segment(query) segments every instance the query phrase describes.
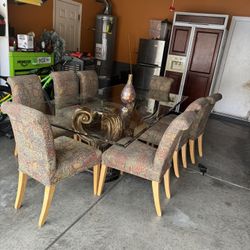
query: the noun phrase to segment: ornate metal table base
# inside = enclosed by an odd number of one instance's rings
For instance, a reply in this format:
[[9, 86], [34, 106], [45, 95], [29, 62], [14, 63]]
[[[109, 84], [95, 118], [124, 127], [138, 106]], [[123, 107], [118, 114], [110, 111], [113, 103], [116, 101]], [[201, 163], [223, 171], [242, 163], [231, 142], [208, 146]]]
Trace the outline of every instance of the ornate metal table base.
[[101, 131], [103, 133], [103, 137], [109, 140], [116, 141], [120, 139], [122, 135], [123, 131], [123, 123], [121, 117], [116, 113], [111, 110], [106, 109], [105, 111], [93, 111], [89, 108], [85, 107], [81, 107], [75, 111], [73, 119], [73, 126], [74, 130], [79, 132], [78, 136], [79, 136], [81, 140], [87, 143], [92, 146], [100, 148], [100, 144], [103, 144], [99, 140], [92, 137], [89, 131], [93, 130], [93, 128], [99, 132]]

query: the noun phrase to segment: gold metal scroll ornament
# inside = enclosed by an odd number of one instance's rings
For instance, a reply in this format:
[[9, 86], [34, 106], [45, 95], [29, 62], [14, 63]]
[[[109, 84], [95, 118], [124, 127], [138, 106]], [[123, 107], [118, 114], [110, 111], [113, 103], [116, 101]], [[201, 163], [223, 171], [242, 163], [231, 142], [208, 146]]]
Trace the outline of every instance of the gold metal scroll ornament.
[[107, 110], [101, 112], [95, 111], [90, 111], [92, 110], [86, 107], [81, 107], [75, 111], [73, 119], [73, 124], [72, 124], [74, 129], [79, 132], [79, 137], [84, 141], [89, 144], [89, 145], [98, 147], [98, 139], [90, 138], [92, 137], [88, 136], [87, 129], [90, 130], [91, 128], [91, 124], [94, 120], [97, 121], [101, 121], [100, 128], [104, 133], [105, 137], [105, 139], [116, 141], [120, 139], [122, 135], [123, 131], [123, 123], [121, 117], [113, 111], [111, 110], [105, 109]]

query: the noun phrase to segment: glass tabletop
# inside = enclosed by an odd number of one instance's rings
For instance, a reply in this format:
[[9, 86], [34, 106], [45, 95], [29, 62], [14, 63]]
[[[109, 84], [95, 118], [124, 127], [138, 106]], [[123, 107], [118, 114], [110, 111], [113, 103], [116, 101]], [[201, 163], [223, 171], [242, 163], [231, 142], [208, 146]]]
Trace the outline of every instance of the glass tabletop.
[[148, 98], [147, 91], [137, 91], [135, 100], [132, 104], [125, 105], [120, 101], [120, 96], [123, 85], [118, 86], [100, 89], [97, 96], [90, 98], [77, 98], [73, 100], [65, 101], [63, 108], [57, 109], [52, 102], [49, 107], [54, 110], [54, 114], [49, 116], [50, 120], [52, 126], [75, 134], [79, 138], [83, 141], [91, 145], [98, 147], [104, 147], [105, 145], [114, 144], [126, 147], [135, 140], [139, 138], [141, 134], [158, 122], [163, 117], [171, 113], [179, 105], [187, 99], [187, 97], [169, 93], [168, 102], [162, 102], [156, 99]]

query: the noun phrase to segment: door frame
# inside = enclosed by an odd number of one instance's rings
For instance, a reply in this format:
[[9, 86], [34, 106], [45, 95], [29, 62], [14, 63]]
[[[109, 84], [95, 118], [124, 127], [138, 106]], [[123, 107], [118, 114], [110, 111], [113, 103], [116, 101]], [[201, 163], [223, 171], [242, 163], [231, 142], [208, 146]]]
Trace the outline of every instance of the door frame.
[[77, 42], [78, 48], [80, 51], [81, 39], [81, 34], [82, 18], [82, 3], [77, 2], [72, 0], [53, 0], [53, 28], [55, 31], [55, 24], [56, 10], [55, 5], [56, 7], [56, 1], [64, 2], [70, 4], [77, 6], [80, 10], [79, 26], [78, 28], [79, 38]]

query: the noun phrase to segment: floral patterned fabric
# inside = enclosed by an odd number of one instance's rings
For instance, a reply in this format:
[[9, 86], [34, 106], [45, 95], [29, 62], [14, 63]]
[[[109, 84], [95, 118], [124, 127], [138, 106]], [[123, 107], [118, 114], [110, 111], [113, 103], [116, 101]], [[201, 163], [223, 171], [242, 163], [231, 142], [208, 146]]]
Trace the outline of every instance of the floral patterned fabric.
[[141, 135], [139, 139], [146, 142], [151, 143], [154, 145], [158, 145], [165, 131], [169, 125], [177, 116], [178, 115], [172, 114], [164, 117], [160, 120], [154, 125]]
[[45, 185], [50, 185], [56, 183], [62, 179], [75, 174], [92, 165], [92, 166], [100, 162], [101, 158], [101, 152], [86, 145], [66, 137], [59, 137], [54, 141], [49, 121], [47, 117], [41, 112], [23, 105], [14, 103], [3, 103], [2, 108], [3, 112], [8, 114], [12, 125], [16, 142], [18, 153], [19, 170], [25, 173]]
[[46, 112], [46, 105], [45, 105], [43, 92], [40, 79], [37, 75], [25, 75], [23, 76], [19, 76], [9, 77], [7, 81], [10, 85], [12, 94], [13, 102], [22, 104], [29, 107], [36, 109], [44, 113]]
[[[22, 76], [17, 76], [8, 78], [8, 81], [11, 87], [12, 94], [13, 98], [13, 102], [25, 105], [26, 106], [36, 109], [42, 112], [46, 112], [46, 104], [45, 104], [43, 91], [40, 79], [37, 75], [26, 75]], [[52, 130], [54, 138], [64, 135], [68, 135], [68, 133], [64, 130], [53, 127], [52, 126]], [[54, 121], [53, 120], [53, 116], [49, 115], [46, 116], [48, 117], [50, 122]], [[66, 118], [64, 122], [65, 124], [66, 120]]]
[[[104, 152], [102, 156], [102, 163], [109, 167], [113, 168], [141, 177], [145, 179], [154, 180], [158, 180], [158, 173], [154, 169], [153, 164], [153, 160], [155, 155], [156, 149], [143, 143], [138, 141], [134, 141], [134, 142], [127, 146], [126, 148], [119, 146], [114, 145]], [[118, 142], [124, 143], [127, 138], [124, 138]]]
[[96, 71], [92, 70], [88, 70], [84, 71], [78, 71], [77, 74], [80, 80], [80, 98], [83, 99], [94, 97], [97, 95], [98, 89], [98, 77]]
[[7, 113], [10, 119], [14, 134], [15, 139], [18, 152], [18, 156], [19, 170], [27, 174], [38, 181], [45, 185], [49, 185], [50, 181], [56, 170], [56, 156], [54, 146], [54, 141], [50, 125], [48, 120], [46, 116], [41, 112], [26, 106], [20, 104], [12, 103], [4, 103], [2, 106], [3, 113]]
[[[155, 145], [159, 145], [159, 143], [165, 131], [169, 125], [177, 116], [178, 115], [172, 114], [171, 114], [164, 117], [157, 123], [140, 136], [140, 139], [147, 142], [151, 143]], [[202, 99], [198, 99], [190, 104], [187, 108], [186, 111], [193, 111], [198, 113], [201, 109], [202, 109], [203, 105], [207, 104], [207, 100], [204, 98], [200, 98]], [[177, 149], [179, 149], [185, 144], [188, 142], [190, 130], [193, 128], [191, 126], [190, 129], [184, 132], [180, 141], [177, 146]], [[194, 123], [196, 122], [195, 120]]]
[[95, 165], [100, 164], [101, 160], [101, 151], [83, 143], [79, 142], [67, 137], [62, 136], [54, 140], [55, 145], [56, 157], [57, 168], [55, 174], [50, 182], [55, 183], [69, 176], [71, 176], [83, 171], [87, 168], [93, 167]]
[[79, 103], [79, 82], [77, 77], [74, 71], [61, 71], [59, 72], [55, 72], [51, 73], [51, 77], [53, 78], [54, 85], [55, 105], [56, 113], [57, 113], [59, 109], [77, 104]]
[[174, 119], [170, 124], [164, 133], [160, 142], [155, 156], [154, 163], [154, 167], [160, 172], [160, 176], [162, 176], [170, 166], [174, 152], [180, 143], [180, 141], [183, 135], [183, 133], [188, 131], [194, 122], [196, 118], [196, 113], [192, 111], [185, 111]]
[[[187, 112], [180, 115], [175, 119], [173, 121], [165, 132], [160, 143], [158, 149], [156, 149], [139, 141], [135, 141], [125, 148], [115, 145], [111, 147], [103, 153], [102, 159], [102, 163], [109, 167], [117, 169], [149, 180], [160, 181], [166, 171], [170, 166], [174, 151], [179, 140], [184, 130], [188, 129], [195, 118], [194, 112]], [[126, 137], [119, 142], [124, 143]]]
[[148, 98], [156, 99], [156, 100], [160, 101], [164, 101], [168, 102], [169, 100], [169, 94], [171, 87], [171, 86], [174, 81], [172, 78], [157, 76], [153, 76], [150, 82], [149, 89]]
[[205, 98], [200, 98], [196, 100], [201, 102], [200, 103], [201, 107], [202, 105], [202, 109], [197, 113], [197, 117], [198, 116], [196, 121], [192, 126], [192, 128], [190, 132], [190, 138], [194, 140], [204, 133], [207, 122], [210, 114], [216, 102], [220, 100], [222, 97], [222, 95], [218, 93]]

